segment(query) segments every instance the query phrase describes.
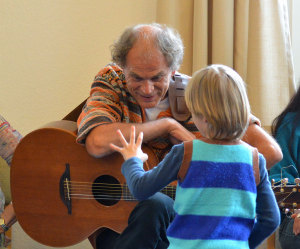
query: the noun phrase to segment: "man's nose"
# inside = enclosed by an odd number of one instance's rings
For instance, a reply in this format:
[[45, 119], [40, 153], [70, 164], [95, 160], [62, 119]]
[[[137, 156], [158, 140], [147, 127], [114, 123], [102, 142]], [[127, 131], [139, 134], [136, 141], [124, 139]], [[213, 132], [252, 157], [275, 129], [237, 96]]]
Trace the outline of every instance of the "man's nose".
[[154, 89], [154, 85], [153, 82], [152, 82], [149, 80], [145, 80], [145, 81], [144, 83], [143, 81], [142, 90], [144, 94], [150, 94], [152, 93]]

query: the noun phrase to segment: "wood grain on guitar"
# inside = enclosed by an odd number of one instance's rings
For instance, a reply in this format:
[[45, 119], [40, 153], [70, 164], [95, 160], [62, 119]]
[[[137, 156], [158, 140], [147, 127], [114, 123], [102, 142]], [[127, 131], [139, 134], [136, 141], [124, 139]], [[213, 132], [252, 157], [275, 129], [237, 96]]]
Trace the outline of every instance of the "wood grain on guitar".
[[287, 178], [283, 178], [277, 186], [274, 180], [272, 180], [272, 188], [276, 198], [279, 208], [283, 210], [285, 212], [289, 212], [293, 213], [295, 210], [300, 208], [300, 179], [296, 178], [294, 183], [288, 183], [288, 179]]
[[[76, 143], [76, 134], [77, 130], [76, 123], [72, 121], [63, 120], [48, 124], [42, 128], [34, 131], [25, 136], [17, 147], [13, 159], [11, 170], [11, 187], [12, 197], [17, 218], [24, 231], [32, 238], [40, 243], [50, 246], [59, 247], [70, 246], [78, 243], [87, 238], [100, 228], [106, 227], [121, 233], [125, 229], [129, 215], [136, 204], [135, 200], [129, 192], [125, 183], [125, 179], [121, 173], [122, 157], [118, 152], [102, 158], [95, 158], [89, 155], [84, 147]], [[150, 157], [144, 166], [147, 170], [157, 165], [158, 161], [154, 153], [148, 147], [143, 147], [143, 151]], [[165, 189], [174, 197], [175, 191], [174, 187]]]

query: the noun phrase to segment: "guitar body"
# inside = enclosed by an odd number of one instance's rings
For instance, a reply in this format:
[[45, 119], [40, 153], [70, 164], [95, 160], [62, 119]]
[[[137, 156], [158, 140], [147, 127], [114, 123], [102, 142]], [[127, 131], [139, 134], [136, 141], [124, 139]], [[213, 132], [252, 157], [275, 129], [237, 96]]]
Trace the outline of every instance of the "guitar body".
[[[61, 120], [34, 131], [25, 136], [17, 147], [13, 158], [11, 170], [11, 192], [17, 219], [24, 231], [33, 239], [48, 246], [59, 247], [69, 246], [78, 243], [87, 238], [97, 230], [106, 227], [121, 233], [127, 225], [127, 221], [130, 213], [137, 203], [136, 201], [122, 201], [123, 189], [119, 187], [120, 192], [113, 201], [97, 200], [97, 193], [93, 189], [104, 180], [117, 186], [124, 184], [125, 180], [121, 172], [122, 157], [118, 152], [103, 158], [97, 159], [89, 155], [84, 147], [76, 143], [76, 122]], [[73, 198], [71, 190], [71, 197], [67, 190], [72, 189], [73, 182], [84, 185], [84, 194]], [[150, 155], [151, 151], [146, 151], [149, 156], [148, 165], [155, 166], [158, 162], [154, 154]]]

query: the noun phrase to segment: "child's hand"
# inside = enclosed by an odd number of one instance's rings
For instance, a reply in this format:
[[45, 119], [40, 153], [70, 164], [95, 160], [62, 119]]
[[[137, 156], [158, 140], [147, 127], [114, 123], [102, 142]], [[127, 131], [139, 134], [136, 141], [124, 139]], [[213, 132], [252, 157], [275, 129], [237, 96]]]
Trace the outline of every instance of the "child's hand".
[[117, 131], [120, 141], [123, 146], [124, 147], [120, 147], [113, 144], [109, 144], [112, 149], [117, 151], [122, 154], [122, 155], [125, 161], [132, 157], [137, 157], [141, 159], [144, 163], [148, 158], [148, 155], [144, 153], [143, 152], [141, 148], [142, 143], [143, 139], [143, 134], [141, 131], [139, 134], [136, 143], [135, 142], [135, 126], [131, 127], [130, 141], [128, 144], [122, 133], [120, 130]]

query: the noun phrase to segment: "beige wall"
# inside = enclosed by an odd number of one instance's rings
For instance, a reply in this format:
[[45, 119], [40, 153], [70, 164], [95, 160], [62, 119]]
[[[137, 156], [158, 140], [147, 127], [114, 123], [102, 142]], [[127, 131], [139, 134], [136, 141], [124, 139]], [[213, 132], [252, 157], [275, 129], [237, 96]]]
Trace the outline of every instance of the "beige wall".
[[12, 125], [24, 135], [48, 122], [61, 119], [88, 96], [91, 83], [98, 70], [110, 61], [110, 55], [109, 46], [125, 27], [138, 23], [148, 23], [156, 20], [156, 0], [116, 0], [112, 1], [96, 0], [87, 1], [83, 0], [0, 0], [0, 83], [1, 87], [0, 96], [0, 113], [10, 121]]

